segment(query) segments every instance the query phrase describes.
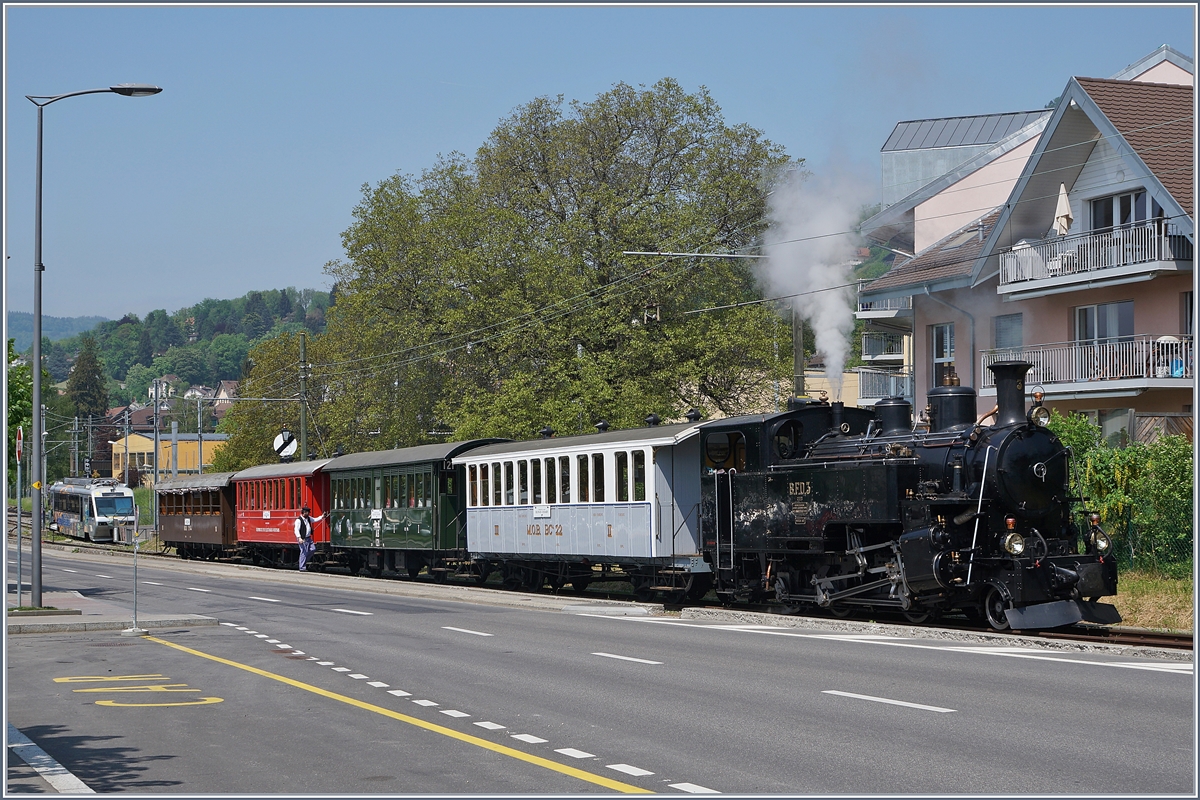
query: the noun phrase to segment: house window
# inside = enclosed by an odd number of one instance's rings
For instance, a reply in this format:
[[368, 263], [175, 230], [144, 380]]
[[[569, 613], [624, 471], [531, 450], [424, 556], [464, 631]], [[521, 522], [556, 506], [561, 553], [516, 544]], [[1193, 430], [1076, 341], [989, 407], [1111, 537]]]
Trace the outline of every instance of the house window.
[[945, 378], [954, 372], [954, 327], [953, 322], [931, 326], [931, 353], [933, 386], [939, 386], [943, 385]]
[[1194, 307], [1194, 292], [1190, 291], [1181, 293], [1181, 322], [1180, 329], [1183, 334], [1187, 336], [1193, 335], [1194, 331], [1195, 310]]
[[1016, 314], [1002, 315], [994, 318], [995, 326], [995, 349], [1020, 349], [1023, 345], [1023, 335], [1022, 328], [1023, 314], [1017, 312]]
[[1133, 419], [1133, 409], [1122, 408], [1120, 409], [1102, 409], [1097, 412], [1097, 422], [1101, 430], [1101, 434], [1105, 442], [1111, 447], [1126, 447], [1131, 440], [1131, 432]]
[[1133, 321], [1133, 301], [1121, 301], [1121, 302], [1082, 306], [1075, 308], [1075, 337], [1077, 341], [1104, 343], [1116, 341], [1121, 338], [1132, 336], [1134, 332]]
[[[1150, 218], [1161, 219], [1164, 215], [1162, 208], [1156, 201], [1148, 200], [1146, 191], [1138, 190], [1097, 199], [1091, 201], [1092, 230], [1101, 230], [1132, 225]], [[1147, 211], [1149, 207], [1149, 217]]]

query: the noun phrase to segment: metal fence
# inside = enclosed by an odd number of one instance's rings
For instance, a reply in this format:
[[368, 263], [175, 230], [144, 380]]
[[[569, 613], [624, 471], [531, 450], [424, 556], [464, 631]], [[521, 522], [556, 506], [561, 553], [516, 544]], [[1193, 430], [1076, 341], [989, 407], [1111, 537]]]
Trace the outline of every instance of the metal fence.
[[1192, 378], [1194, 374], [1194, 336], [1155, 336], [1148, 334], [1138, 334], [1111, 339], [1047, 344], [1024, 348], [986, 350], [982, 352], [983, 387], [994, 387], [994, 377], [987, 367], [994, 362], [1017, 359], [1031, 362], [1033, 366], [1026, 378], [1026, 385], [1067, 383], [1135, 378]]
[[1014, 246], [1011, 251], [1000, 254], [1000, 281], [1002, 285], [1090, 272], [1135, 264], [1162, 261], [1190, 261], [1194, 258], [1192, 245], [1177, 226], [1153, 220], [1133, 225], [1109, 228], [1078, 235], [1059, 237]]

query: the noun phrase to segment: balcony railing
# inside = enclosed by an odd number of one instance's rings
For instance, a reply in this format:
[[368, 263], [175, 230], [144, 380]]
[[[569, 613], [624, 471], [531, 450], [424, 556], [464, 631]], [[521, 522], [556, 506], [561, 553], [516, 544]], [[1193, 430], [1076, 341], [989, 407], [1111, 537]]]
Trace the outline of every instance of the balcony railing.
[[1147, 222], [1090, 232], [1086, 234], [1052, 238], [1038, 242], [1016, 245], [1008, 252], [1000, 253], [1000, 285], [1086, 273], [1130, 265], [1163, 261], [1192, 261], [1193, 246], [1177, 226], [1152, 220]]
[[862, 355], [864, 359], [883, 358], [899, 358], [903, 356], [904, 352], [903, 346], [904, 338], [901, 334], [874, 332], [867, 332], [862, 335]]
[[882, 311], [892, 311], [907, 310], [912, 308], [912, 297], [898, 297], [883, 300], [869, 301], [859, 301], [859, 312]]
[[1023, 360], [1034, 364], [1026, 378], [1026, 386], [1131, 379], [1170, 378], [1192, 380], [1194, 373], [1194, 336], [1155, 336], [1143, 334], [1106, 340], [1048, 344], [1016, 349], [987, 350], [982, 352], [982, 387], [994, 387], [994, 375], [986, 368], [992, 363], [1009, 360]]
[[890, 370], [861, 367], [858, 369], [859, 379], [859, 396], [861, 400], [876, 400], [888, 397], [904, 397], [911, 402], [914, 397], [915, 382], [912, 372], [904, 369]]

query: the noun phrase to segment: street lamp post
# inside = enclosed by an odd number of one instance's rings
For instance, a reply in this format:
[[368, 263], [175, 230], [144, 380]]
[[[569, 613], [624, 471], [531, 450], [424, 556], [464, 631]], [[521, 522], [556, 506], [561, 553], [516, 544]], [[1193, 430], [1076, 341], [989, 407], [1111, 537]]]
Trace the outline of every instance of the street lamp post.
[[[132, 97], [150, 96], [161, 92], [161, 88], [153, 85], [128, 83], [101, 88], [68, 93], [55, 96], [26, 96], [37, 108], [36, 184], [35, 193], [34, 288], [32, 368], [32, 407], [34, 411], [32, 442], [41, 442], [42, 424], [37, 411], [42, 404], [41, 367], [42, 275], [44, 268], [42, 261], [42, 184], [43, 144], [43, 110], [45, 106], [62, 99], [80, 95], [98, 93], [112, 93]], [[31, 550], [31, 606], [41, 606], [41, 538], [43, 519], [43, 511], [41, 494], [43, 479], [32, 481], [31, 494], [32, 511]], [[32, 450], [31, 476], [40, 476], [44, 470], [43, 455], [35, 446]]]

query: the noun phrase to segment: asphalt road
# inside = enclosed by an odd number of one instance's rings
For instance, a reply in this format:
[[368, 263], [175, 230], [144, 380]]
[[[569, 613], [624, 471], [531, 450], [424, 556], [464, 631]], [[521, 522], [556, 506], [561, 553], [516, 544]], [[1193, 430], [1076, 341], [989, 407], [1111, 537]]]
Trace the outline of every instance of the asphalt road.
[[[105, 633], [8, 636], [8, 720], [96, 792], [209, 793], [576, 793], [1003, 794], [1194, 793], [1194, 677], [1191, 663], [914, 638], [911, 631], [854, 634], [655, 617], [537, 611], [434, 598], [380, 593], [378, 581], [219, 567], [183, 569], [142, 558], [138, 572], [138, 604], [143, 613], [193, 613], [218, 617], [218, 627], [156, 631], [144, 639]], [[72, 589], [131, 608], [133, 567], [128, 560], [44, 550], [43, 590]]]

